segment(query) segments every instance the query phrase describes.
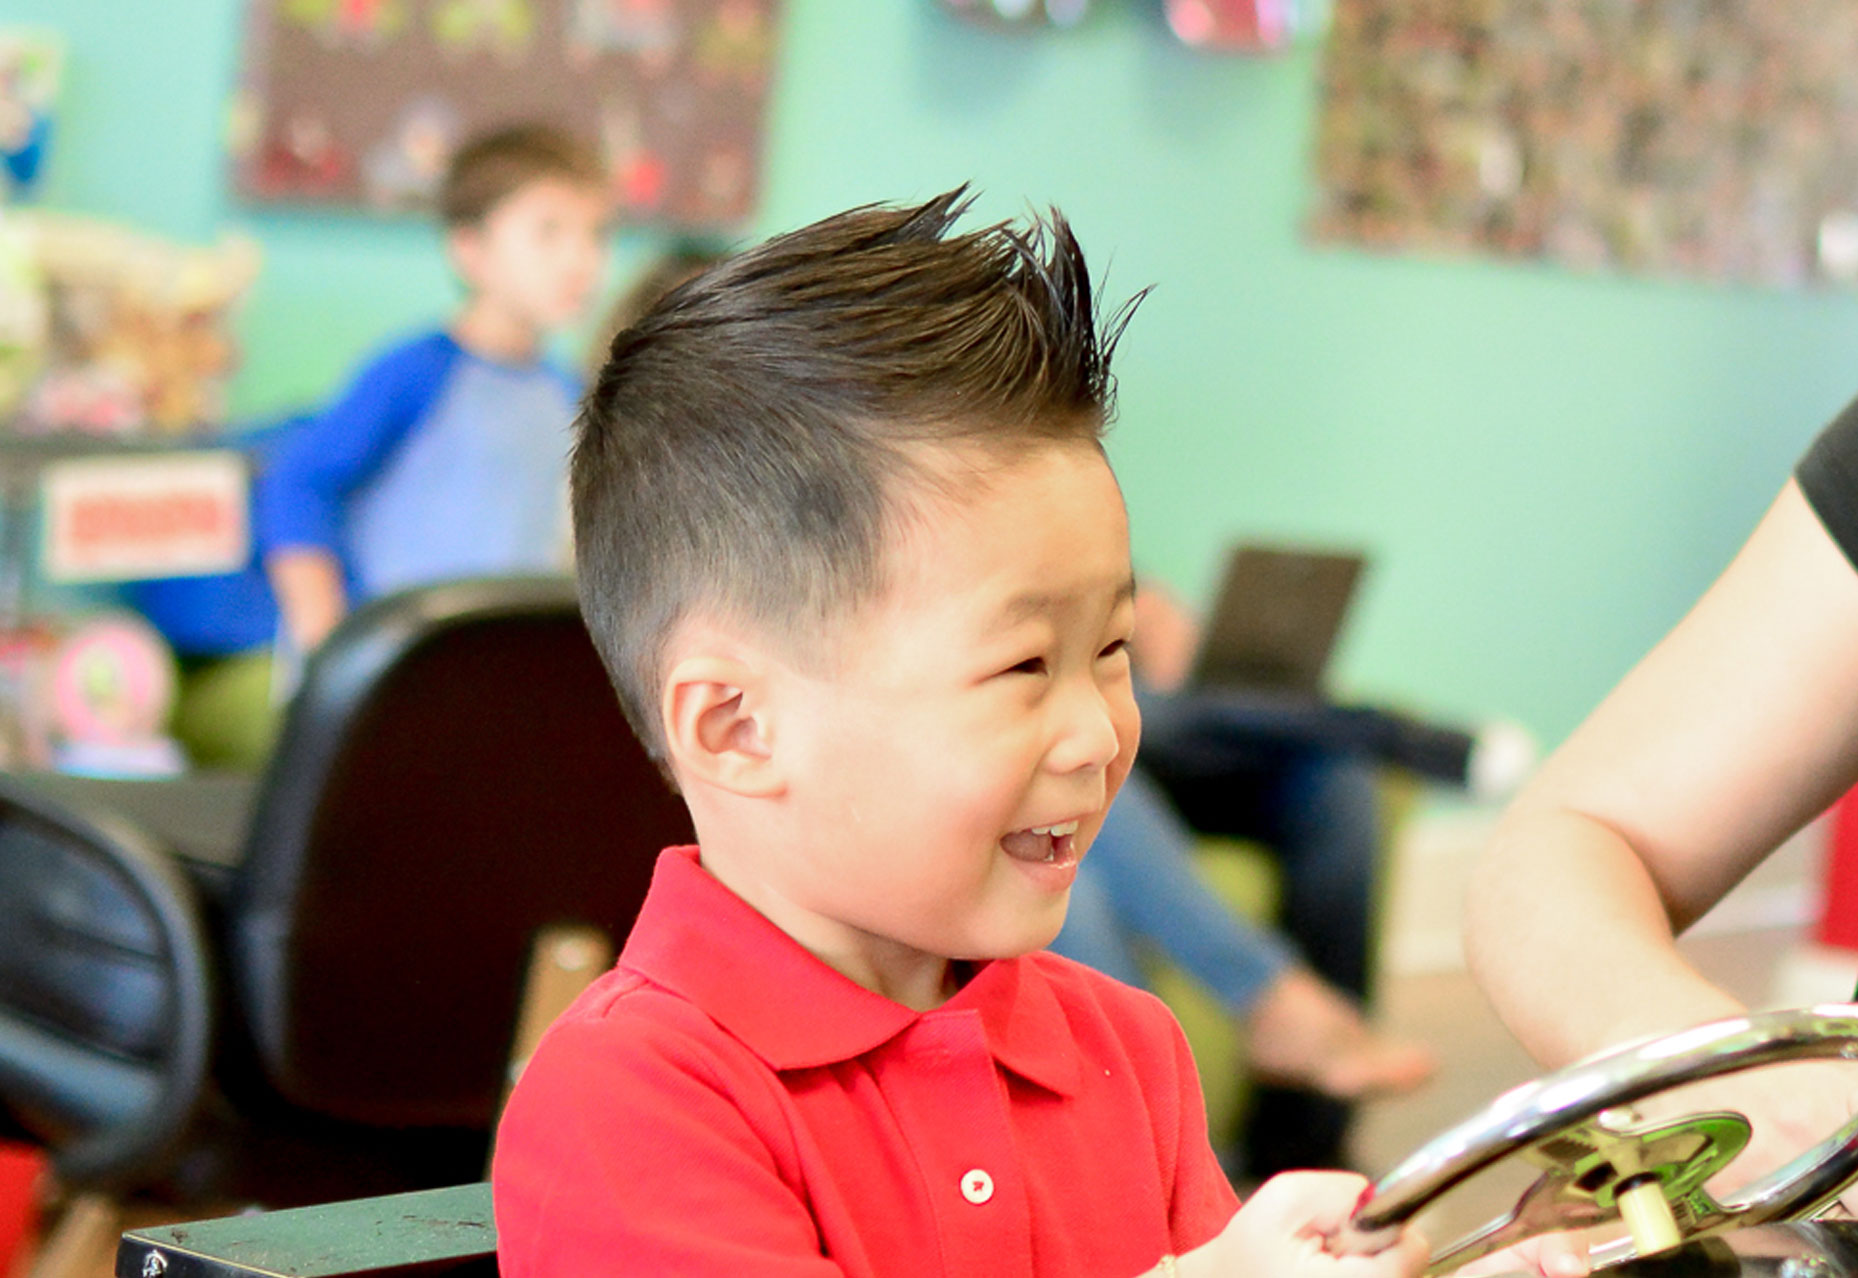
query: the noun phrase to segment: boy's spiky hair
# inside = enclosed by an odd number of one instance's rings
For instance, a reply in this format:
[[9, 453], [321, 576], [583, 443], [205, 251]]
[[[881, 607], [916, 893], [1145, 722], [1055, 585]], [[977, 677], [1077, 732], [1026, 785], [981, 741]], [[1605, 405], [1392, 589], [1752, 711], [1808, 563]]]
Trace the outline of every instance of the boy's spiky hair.
[[827, 621], [882, 591], [886, 536], [912, 479], [925, 477], [926, 447], [975, 447], [1007, 458], [1044, 443], [1081, 442], [1096, 448], [1114, 407], [1110, 355], [1139, 297], [1102, 317], [1080, 246], [1059, 212], [956, 235], [951, 229], [971, 201], [964, 186], [913, 207], [863, 206], [767, 241], [682, 284], [617, 337], [578, 418], [572, 473], [578, 571], [584, 616], [630, 720], [648, 749], [663, 757], [659, 707], [665, 644], [682, 617], [717, 615], [826, 652]]

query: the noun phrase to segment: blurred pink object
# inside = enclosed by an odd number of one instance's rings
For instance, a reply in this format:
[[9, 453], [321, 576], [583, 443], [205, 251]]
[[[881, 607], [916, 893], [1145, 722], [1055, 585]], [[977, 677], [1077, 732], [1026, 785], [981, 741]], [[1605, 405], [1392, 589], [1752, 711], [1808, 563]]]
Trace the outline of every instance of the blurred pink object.
[[1214, 51], [1269, 52], [1287, 47], [1294, 32], [1294, 0], [1167, 0], [1166, 9], [1170, 26], [1177, 37], [1190, 46]]

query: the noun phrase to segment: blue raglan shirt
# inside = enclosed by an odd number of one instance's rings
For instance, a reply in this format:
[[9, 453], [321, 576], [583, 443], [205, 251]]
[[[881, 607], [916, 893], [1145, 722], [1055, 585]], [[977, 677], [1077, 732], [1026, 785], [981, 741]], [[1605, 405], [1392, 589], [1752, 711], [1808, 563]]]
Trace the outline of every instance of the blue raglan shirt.
[[567, 533], [565, 496], [567, 457], [578, 388], [567, 374], [545, 362], [509, 366], [467, 352], [451, 336], [440, 331], [398, 344], [367, 364], [341, 397], [281, 444], [254, 488], [254, 530], [262, 553], [290, 547], [321, 547], [339, 558], [354, 602], [420, 582], [467, 576], [549, 571], [558, 568]]

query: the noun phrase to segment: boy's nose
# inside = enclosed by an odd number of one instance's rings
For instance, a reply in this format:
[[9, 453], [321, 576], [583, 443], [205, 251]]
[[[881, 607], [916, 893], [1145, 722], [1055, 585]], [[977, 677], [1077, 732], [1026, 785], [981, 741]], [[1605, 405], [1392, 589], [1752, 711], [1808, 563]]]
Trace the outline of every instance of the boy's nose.
[[1091, 683], [1077, 688], [1065, 699], [1061, 732], [1049, 755], [1049, 763], [1054, 771], [1062, 773], [1087, 770], [1106, 770], [1120, 752], [1122, 746], [1115, 710], [1105, 692]]

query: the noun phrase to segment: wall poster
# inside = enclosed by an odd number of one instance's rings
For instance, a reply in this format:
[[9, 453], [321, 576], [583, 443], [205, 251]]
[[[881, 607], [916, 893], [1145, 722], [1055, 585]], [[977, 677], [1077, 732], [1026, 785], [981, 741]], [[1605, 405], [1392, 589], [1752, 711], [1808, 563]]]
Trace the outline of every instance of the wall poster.
[[234, 180], [241, 195], [254, 202], [354, 207], [384, 213], [425, 208], [454, 146], [480, 129], [521, 122], [556, 123], [599, 145], [610, 167], [619, 212], [626, 220], [696, 228], [737, 224], [751, 213], [758, 187], [764, 106], [772, 69], [779, 0], [249, 0], [246, 57], [233, 122]]
[[1334, 0], [1318, 134], [1319, 195], [1311, 229], [1321, 239], [1400, 249], [1477, 251], [1556, 260], [1567, 264], [1787, 284], [1858, 281], [1858, 5], [1842, 0]]

